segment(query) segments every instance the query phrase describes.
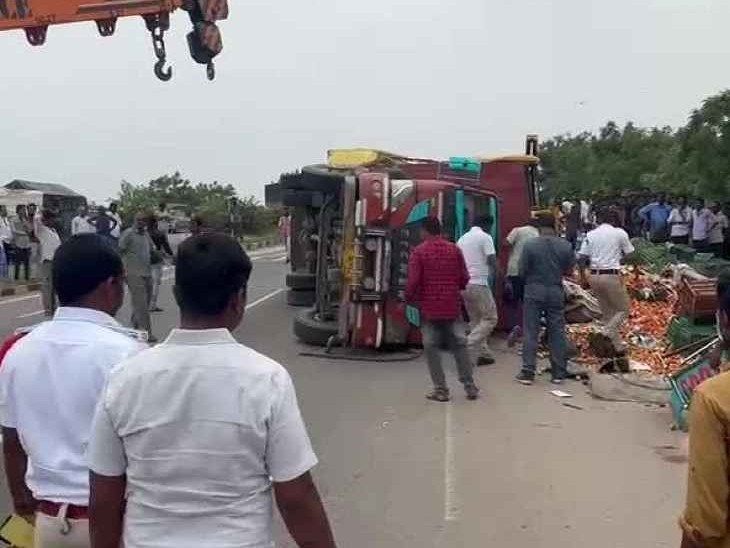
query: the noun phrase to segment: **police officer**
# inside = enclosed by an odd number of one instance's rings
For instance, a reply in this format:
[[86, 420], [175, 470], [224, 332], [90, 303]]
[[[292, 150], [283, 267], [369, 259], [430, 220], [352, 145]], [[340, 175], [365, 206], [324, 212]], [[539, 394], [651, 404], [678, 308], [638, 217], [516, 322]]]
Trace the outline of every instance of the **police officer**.
[[16, 513], [27, 516], [35, 515], [35, 548], [85, 548], [90, 545], [88, 526], [89, 473], [85, 453], [94, 411], [108, 372], [116, 364], [146, 347], [133, 332], [120, 326], [113, 317], [122, 305], [124, 294], [123, 265], [118, 253], [97, 234], [77, 235], [60, 246], [53, 259], [52, 275], [60, 306], [51, 320], [41, 324], [14, 345], [5, 357], [0, 374], [0, 408], [7, 479]]

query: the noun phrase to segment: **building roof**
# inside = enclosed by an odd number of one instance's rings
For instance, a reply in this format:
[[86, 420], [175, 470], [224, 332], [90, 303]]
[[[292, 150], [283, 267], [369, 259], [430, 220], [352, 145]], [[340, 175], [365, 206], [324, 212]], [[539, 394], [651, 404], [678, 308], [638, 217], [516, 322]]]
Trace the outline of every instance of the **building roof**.
[[54, 183], [45, 183], [16, 179], [5, 185], [5, 188], [9, 189], [24, 190], [34, 190], [53, 195], [73, 197], [83, 197], [82, 195], [74, 191], [63, 185]]

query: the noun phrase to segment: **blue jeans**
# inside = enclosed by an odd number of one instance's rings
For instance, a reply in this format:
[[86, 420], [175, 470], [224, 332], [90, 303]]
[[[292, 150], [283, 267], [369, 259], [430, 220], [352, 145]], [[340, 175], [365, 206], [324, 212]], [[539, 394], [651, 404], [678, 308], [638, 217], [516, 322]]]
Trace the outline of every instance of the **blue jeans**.
[[567, 348], [564, 311], [565, 305], [565, 299], [562, 286], [547, 286], [536, 284], [526, 285], [523, 307], [524, 322], [522, 355], [523, 359], [523, 372], [529, 375], [534, 375], [536, 371], [536, 360], [539, 338], [541, 316], [545, 314], [547, 329], [547, 336], [553, 377], [563, 379], [567, 374]]

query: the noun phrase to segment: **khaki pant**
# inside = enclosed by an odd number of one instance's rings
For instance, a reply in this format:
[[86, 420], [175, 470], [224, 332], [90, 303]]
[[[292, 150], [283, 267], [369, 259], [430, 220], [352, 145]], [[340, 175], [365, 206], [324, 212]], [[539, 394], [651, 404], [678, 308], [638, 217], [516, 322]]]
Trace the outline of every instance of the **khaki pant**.
[[591, 291], [599, 302], [603, 317], [604, 328], [603, 332], [611, 341], [616, 352], [625, 352], [626, 346], [621, 337], [620, 332], [621, 325], [628, 319], [630, 310], [630, 300], [622, 279], [620, 275], [591, 275], [590, 280]]
[[497, 308], [490, 288], [484, 285], [468, 284], [462, 294], [470, 322], [470, 331], [467, 342], [472, 361], [476, 362], [479, 357], [491, 357], [491, 352], [488, 345], [488, 339], [498, 322]]
[[[36, 514], [35, 525], [34, 548], [90, 548], [89, 528], [89, 524], [88, 520], [63, 520], [58, 517], [52, 517], [40, 512]], [[65, 534], [67, 524], [69, 528]]]
[[46, 316], [52, 316], [56, 308], [56, 299], [52, 275], [52, 261], [46, 260], [40, 264], [41, 290], [42, 302], [44, 310]]
[[151, 323], [149, 310], [152, 293], [152, 276], [127, 275], [127, 283], [130, 293], [132, 309], [132, 316], [131, 320], [132, 324], [135, 329], [146, 330], [151, 336]]

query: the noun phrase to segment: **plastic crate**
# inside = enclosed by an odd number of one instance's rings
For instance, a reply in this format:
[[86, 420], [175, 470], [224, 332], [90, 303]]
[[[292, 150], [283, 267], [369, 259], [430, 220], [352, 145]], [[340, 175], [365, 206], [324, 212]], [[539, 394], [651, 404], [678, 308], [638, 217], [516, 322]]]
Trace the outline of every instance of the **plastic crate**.
[[671, 322], [668, 329], [668, 337], [671, 343], [672, 348], [676, 349], [684, 347], [698, 341], [709, 338], [716, 334], [716, 329], [714, 324], [695, 324], [693, 320], [687, 317], [675, 317]]

